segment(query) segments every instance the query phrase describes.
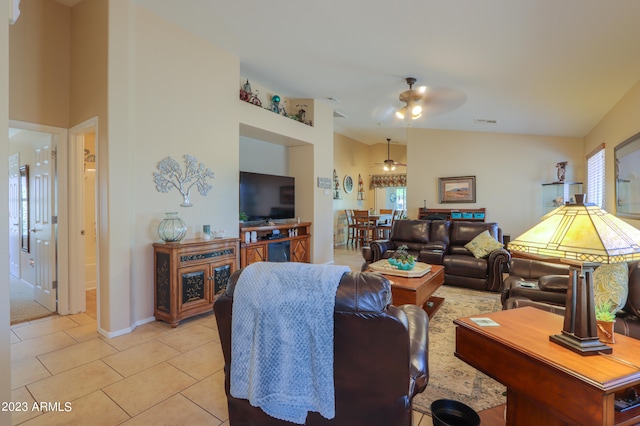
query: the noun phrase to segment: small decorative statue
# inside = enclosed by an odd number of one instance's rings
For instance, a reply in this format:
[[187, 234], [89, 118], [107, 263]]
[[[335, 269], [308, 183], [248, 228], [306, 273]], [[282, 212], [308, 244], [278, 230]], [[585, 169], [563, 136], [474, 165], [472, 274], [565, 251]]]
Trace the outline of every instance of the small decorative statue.
[[272, 112], [286, 116], [287, 116], [286, 110], [285, 110], [284, 106], [280, 104], [281, 99], [279, 95], [273, 95], [271, 98], [271, 102], [270, 109]]
[[212, 187], [206, 180], [206, 178], [214, 178], [214, 173], [202, 163], [198, 163], [197, 158], [189, 155], [184, 155], [186, 167], [184, 174], [179, 163], [170, 157], [166, 157], [158, 163], [159, 172], [154, 172], [154, 181], [159, 192], [166, 193], [172, 188], [176, 188], [183, 197], [182, 207], [191, 207], [190, 196], [191, 188], [196, 184], [199, 193], [205, 197]]
[[297, 105], [297, 107], [299, 107], [298, 113], [296, 114], [297, 120], [304, 123], [306, 118], [306, 110], [303, 108], [309, 107], [306, 105]]
[[248, 80], [246, 80], [246, 82], [240, 90], [240, 100], [247, 102], [249, 102], [251, 94], [251, 88], [250, 84]]
[[565, 178], [566, 171], [566, 167], [568, 163], [568, 161], [563, 161], [556, 164], [557, 172], [558, 182], [564, 182]]
[[240, 100], [250, 103], [257, 106], [262, 106], [262, 103], [258, 97], [259, 91], [253, 92], [250, 84], [247, 79], [243, 86], [240, 90]]

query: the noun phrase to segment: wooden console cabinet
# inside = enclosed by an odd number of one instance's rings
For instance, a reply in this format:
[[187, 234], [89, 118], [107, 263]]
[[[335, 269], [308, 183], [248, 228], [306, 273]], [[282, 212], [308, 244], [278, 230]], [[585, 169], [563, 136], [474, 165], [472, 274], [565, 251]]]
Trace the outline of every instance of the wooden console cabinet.
[[[262, 261], [270, 261], [269, 256], [269, 245], [273, 243], [289, 242], [289, 261], [310, 263], [311, 234], [310, 231], [311, 222], [302, 222], [300, 223], [279, 223], [274, 225], [262, 226], [254, 226], [241, 224], [240, 229], [240, 263], [242, 268], [252, 263]], [[256, 241], [245, 242], [245, 236], [247, 232], [250, 234], [255, 231], [257, 237]], [[279, 232], [282, 237], [280, 238], [269, 239], [269, 235], [273, 235], [274, 231]]]
[[210, 240], [198, 239], [186, 240], [176, 243], [154, 243], [154, 313], [156, 320], [161, 320], [170, 323], [172, 327], [176, 327], [180, 320], [212, 310], [215, 294], [225, 288], [230, 275], [238, 268], [238, 250], [239, 240], [235, 238]]

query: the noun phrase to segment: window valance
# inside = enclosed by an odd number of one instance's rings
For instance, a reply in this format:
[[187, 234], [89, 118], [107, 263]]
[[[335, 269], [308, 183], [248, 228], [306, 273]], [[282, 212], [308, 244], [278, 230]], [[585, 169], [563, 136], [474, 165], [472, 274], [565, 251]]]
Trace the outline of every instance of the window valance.
[[406, 187], [406, 174], [386, 174], [384, 175], [370, 175], [370, 189], [382, 188], [391, 187]]

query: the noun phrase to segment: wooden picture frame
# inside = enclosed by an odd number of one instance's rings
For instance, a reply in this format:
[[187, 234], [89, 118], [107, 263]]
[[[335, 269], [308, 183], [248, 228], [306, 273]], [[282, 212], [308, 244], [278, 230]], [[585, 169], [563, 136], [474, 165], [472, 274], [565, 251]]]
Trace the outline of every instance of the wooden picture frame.
[[453, 177], [439, 178], [439, 193], [440, 203], [476, 203], [476, 176], [463, 176], [461, 177]]
[[638, 133], [619, 144], [614, 149], [615, 179], [616, 205], [616, 216], [635, 219], [640, 219], [640, 133]]

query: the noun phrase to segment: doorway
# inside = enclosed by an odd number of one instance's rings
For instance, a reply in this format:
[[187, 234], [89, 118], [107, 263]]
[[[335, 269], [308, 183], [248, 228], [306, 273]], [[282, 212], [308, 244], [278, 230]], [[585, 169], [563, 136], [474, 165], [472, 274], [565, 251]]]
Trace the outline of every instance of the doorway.
[[70, 218], [70, 259], [82, 259], [70, 264], [70, 313], [85, 312], [97, 320], [99, 315], [97, 307], [100, 269], [99, 258], [98, 183], [99, 179], [98, 158], [98, 125], [97, 118], [92, 118], [70, 129], [69, 164], [70, 179], [69, 194]]
[[56, 153], [60, 145], [66, 146], [66, 129], [32, 125], [28, 123], [10, 122], [9, 139], [9, 221], [11, 320], [12, 324], [42, 317], [58, 312], [58, 290], [59, 270], [57, 261], [58, 239], [58, 179]]
[[385, 187], [381, 188], [376, 188], [374, 194], [374, 207], [377, 212], [381, 209], [402, 210], [406, 210], [406, 187]]

